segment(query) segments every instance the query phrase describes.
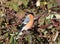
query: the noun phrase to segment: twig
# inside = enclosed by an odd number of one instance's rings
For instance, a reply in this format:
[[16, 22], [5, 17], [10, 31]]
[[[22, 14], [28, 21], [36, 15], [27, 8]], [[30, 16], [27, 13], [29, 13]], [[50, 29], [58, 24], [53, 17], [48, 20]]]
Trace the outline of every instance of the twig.
[[57, 38], [59, 33], [58, 31], [57, 31], [53, 39], [54, 42]]

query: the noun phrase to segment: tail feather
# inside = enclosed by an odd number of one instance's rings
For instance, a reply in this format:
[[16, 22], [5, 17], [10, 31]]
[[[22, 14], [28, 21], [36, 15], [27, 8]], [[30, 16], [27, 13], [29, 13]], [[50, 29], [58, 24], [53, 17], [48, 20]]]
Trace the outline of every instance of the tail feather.
[[17, 28], [20, 32], [21, 30], [25, 25], [26, 24], [24, 24], [20, 24], [22, 25], [18, 25]]
[[20, 25], [22, 26], [17, 26], [18, 31], [19, 29], [16, 39], [20, 38], [18, 37], [23, 34], [22, 32], [22, 28], [26, 25], [24, 24]]

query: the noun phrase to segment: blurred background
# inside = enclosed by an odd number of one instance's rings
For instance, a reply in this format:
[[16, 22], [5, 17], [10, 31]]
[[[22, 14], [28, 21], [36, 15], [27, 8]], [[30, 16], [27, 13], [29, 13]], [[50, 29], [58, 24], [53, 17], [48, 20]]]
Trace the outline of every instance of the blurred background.
[[[60, 0], [0, 0], [0, 44], [60, 44]], [[28, 31], [23, 31], [23, 35], [21, 36], [20, 37], [17, 41], [15, 38], [18, 32], [18, 28], [22, 25], [20, 24], [25, 20], [23, 19], [27, 16], [26, 15], [25, 16], [26, 12], [30, 12], [34, 13], [34, 17], [37, 19], [34, 21], [34, 24], [31, 29], [27, 30]]]

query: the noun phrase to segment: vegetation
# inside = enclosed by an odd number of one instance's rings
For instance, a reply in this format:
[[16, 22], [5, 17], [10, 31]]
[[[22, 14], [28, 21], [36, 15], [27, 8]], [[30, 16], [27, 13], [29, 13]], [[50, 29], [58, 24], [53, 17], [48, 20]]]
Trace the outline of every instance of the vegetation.
[[[60, 14], [59, 11], [60, 11], [59, 8], [60, 8], [56, 2], [54, 1], [56, 0], [0, 0], [0, 44], [58, 44], [56, 43], [60, 44], [60, 18], [59, 20], [57, 16], [56, 18], [56, 14], [59, 15]], [[23, 36], [22, 34], [18, 40], [15, 39], [17, 35], [18, 31], [18, 30], [17, 26], [18, 28], [22, 23], [26, 15], [25, 16], [26, 12], [33, 12], [34, 14], [34, 19], [35, 17], [34, 24], [31, 29], [30, 29], [26, 31], [24, 29], [23, 34]], [[47, 16], [52, 15], [53, 15], [52, 19]], [[36, 3], [40, 4], [38, 5], [38, 7]]]

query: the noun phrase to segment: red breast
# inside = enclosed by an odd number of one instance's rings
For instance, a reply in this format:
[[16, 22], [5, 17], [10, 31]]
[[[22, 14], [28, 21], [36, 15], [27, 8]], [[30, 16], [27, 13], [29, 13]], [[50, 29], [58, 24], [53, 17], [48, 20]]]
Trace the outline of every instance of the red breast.
[[30, 14], [29, 17], [30, 20], [25, 27], [29, 29], [30, 28], [32, 27], [34, 20], [34, 16]]

